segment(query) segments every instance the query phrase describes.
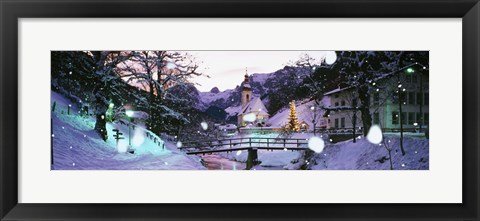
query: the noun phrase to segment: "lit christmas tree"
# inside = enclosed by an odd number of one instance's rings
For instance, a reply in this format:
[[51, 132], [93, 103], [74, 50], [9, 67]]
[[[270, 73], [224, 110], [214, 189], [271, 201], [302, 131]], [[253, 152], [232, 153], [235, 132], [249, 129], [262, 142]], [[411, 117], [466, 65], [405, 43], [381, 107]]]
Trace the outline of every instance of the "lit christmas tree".
[[293, 99], [292, 102], [290, 104], [290, 109], [289, 118], [287, 123], [286, 128], [288, 131], [293, 131], [298, 132], [300, 129], [298, 120], [295, 106], [295, 102]]

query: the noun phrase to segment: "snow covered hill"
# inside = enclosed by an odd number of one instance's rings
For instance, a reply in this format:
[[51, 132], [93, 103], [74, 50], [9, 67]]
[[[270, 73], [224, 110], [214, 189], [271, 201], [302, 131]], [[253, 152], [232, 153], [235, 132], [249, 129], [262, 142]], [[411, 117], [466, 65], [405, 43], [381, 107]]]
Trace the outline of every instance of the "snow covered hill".
[[[297, 169], [303, 167], [307, 169], [324, 170], [390, 170], [389, 154], [384, 146], [372, 144], [362, 137], [355, 143], [350, 140], [337, 143], [328, 143], [322, 152], [308, 157], [303, 156], [298, 162], [289, 164], [286, 168], [290, 169]], [[404, 137], [404, 146], [406, 151], [406, 155], [402, 156], [399, 146], [400, 138], [398, 134], [388, 134], [384, 139], [393, 147], [392, 152], [392, 161], [394, 170], [429, 170], [429, 141], [423, 137], [414, 136], [414, 133]]]
[[[316, 120], [316, 127], [319, 127], [321, 124], [322, 115], [324, 114], [324, 111], [317, 107], [318, 108], [311, 110], [312, 106], [316, 106], [314, 100], [310, 101], [307, 99], [305, 100], [296, 102], [296, 107], [297, 117], [299, 122], [303, 122], [303, 121], [307, 124], [309, 128], [313, 128], [313, 123], [314, 117]], [[278, 112], [278, 113], [273, 116], [271, 116], [267, 123], [269, 125], [276, 128], [284, 126], [288, 121], [290, 111], [289, 107], [285, 107]], [[329, 106], [330, 101], [328, 97], [324, 97], [321, 102], [319, 106]]]
[[[175, 144], [165, 141], [156, 135], [157, 143], [153, 140], [146, 137], [146, 133], [150, 133], [150, 131], [144, 129], [140, 124], [136, 125], [136, 129], [131, 131], [132, 139], [132, 145], [135, 150], [134, 154], [126, 153], [128, 142], [128, 126], [123, 124], [113, 123], [107, 123], [108, 137], [107, 142], [104, 142], [94, 130], [94, 118], [90, 117], [82, 117], [78, 115], [78, 110], [73, 103], [72, 106], [71, 115], [67, 114], [67, 106], [72, 103], [59, 94], [51, 91], [52, 103], [56, 102], [56, 110], [52, 114], [53, 131], [52, 135], [53, 141], [53, 157], [54, 163], [51, 169], [60, 170], [173, 170], [193, 170], [206, 169], [202, 164], [200, 158], [195, 156], [189, 156], [178, 150]], [[119, 129], [127, 139], [120, 140], [118, 148], [113, 136], [112, 129]]]
[[[313, 128], [312, 120], [313, 120], [314, 115], [311, 109], [310, 109], [312, 105], [313, 107], [314, 102], [315, 101], [303, 101], [299, 102], [296, 102], [296, 107], [297, 117], [299, 122], [305, 121], [309, 126], [311, 128]], [[287, 106], [286, 108], [284, 108], [275, 115], [270, 117], [270, 118], [267, 123], [272, 127], [276, 127], [276, 128], [284, 126], [288, 121], [290, 110]], [[318, 128], [318, 123], [317, 126]]]

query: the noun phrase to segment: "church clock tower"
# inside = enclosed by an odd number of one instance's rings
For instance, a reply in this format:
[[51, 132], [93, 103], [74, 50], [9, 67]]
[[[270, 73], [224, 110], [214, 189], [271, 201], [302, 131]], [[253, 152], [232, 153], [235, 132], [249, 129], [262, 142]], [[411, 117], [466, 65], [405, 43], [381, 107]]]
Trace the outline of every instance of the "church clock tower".
[[252, 91], [251, 87], [249, 83], [249, 77], [246, 68], [246, 73], [244, 77], [244, 81], [242, 83], [242, 89], [241, 96], [242, 96], [241, 100], [242, 104], [242, 108], [246, 106], [250, 101], [252, 97]]

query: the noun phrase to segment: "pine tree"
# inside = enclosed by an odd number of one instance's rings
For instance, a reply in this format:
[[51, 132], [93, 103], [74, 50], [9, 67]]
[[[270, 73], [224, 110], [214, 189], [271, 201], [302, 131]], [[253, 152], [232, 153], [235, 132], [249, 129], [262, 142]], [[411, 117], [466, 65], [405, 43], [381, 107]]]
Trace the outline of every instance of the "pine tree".
[[298, 132], [300, 128], [299, 129], [299, 124], [295, 107], [295, 102], [293, 99], [292, 102], [290, 104], [290, 110], [288, 122], [286, 126], [286, 129], [289, 131], [293, 131]]

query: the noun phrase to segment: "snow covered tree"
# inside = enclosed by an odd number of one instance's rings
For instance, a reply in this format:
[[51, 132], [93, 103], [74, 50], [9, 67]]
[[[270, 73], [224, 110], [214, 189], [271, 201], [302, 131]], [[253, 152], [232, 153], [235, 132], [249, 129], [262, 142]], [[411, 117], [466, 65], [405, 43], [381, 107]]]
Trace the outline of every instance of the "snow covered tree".
[[268, 94], [268, 109], [271, 113], [275, 113], [288, 105], [289, 105], [289, 100], [295, 99], [295, 92], [301, 83], [302, 81], [302, 72], [299, 68], [291, 66], [285, 66], [282, 70], [275, 74], [278, 77], [271, 79], [270, 84], [271, 84], [270, 88], [272, 89]]
[[[420, 93], [423, 97], [423, 79], [424, 72], [428, 73], [428, 69], [426, 65], [428, 65], [428, 52], [420, 52], [402, 51], [400, 52], [391, 52], [388, 54], [395, 63], [397, 70], [395, 70], [390, 74], [396, 80], [391, 84], [389, 89], [386, 93], [389, 99], [394, 103], [398, 105], [399, 120], [400, 130], [400, 148], [403, 156], [406, 154], [403, 144], [403, 126], [406, 122], [406, 119], [404, 119], [404, 112], [402, 111], [402, 107], [406, 102], [406, 88], [407, 84], [412, 84], [407, 81], [408, 77], [414, 75], [416, 69], [420, 74]], [[421, 101], [419, 106], [420, 108], [420, 119], [417, 119], [417, 124], [423, 124], [422, 101]], [[415, 84], [418, 82], [412, 82]]]
[[297, 132], [300, 130], [299, 123], [297, 116], [295, 105], [295, 101], [293, 99], [290, 104], [290, 109], [288, 121], [286, 126], [286, 130], [291, 131]]
[[122, 81], [117, 73], [117, 66], [130, 57], [130, 53], [119, 51], [92, 51], [88, 52], [92, 59], [93, 67], [92, 67], [96, 84], [94, 87], [92, 92], [93, 96], [93, 102], [94, 112], [96, 120], [95, 125], [95, 129], [104, 141], [107, 139], [107, 133], [106, 126], [107, 118], [105, 115], [110, 104], [110, 100], [114, 97], [120, 98], [122, 101], [122, 96], [127, 96], [124, 92], [122, 85]]
[[192, 77], [203, 75], [198, 70], [198, 65], [193, 57], [185, 53], [170, 51], [132, 51], [132, 58], [122, 64], [122, 77], [132, 84], [136, 84], [149, 94], [147, 99], [139, 105], [143, 106], [149, 114], [147, 122], [147, 127], [157, 134], [166, 129], [167, 122], [174, 122], [173, 124], [187, 123], [188, 119], [178, 110], [172, 109], [172, 105], [167, 105], [167, 103], [173, 104], [188, 102], [185, 97], [178, 96], [178, 93], [171, 93], [171, 89], [182, 90], [188, 90], [193, 83], [189, 82]]
[[341, 52], [337, 52], [339, 55], [336, 63], [332, 67], [339, 69], [342, 76], [344, 87], [351, 87], [356, 91], [359, 102], [358, 109], [360, 113], [362, 120], [364, 136], [366, 136], [372, 124], [372, 119], [370, 111], [371, 101], [371, 93], [374, 89], [372, 85], [376, 79], [387, 73], [388, 73], [397, 68], [386, 52], [366, 51], [345, 51]]
[[52, 51], [52, 89], [61, 93], [70, 99], [74, 103], [89, 111], [91, 106], [96, 119], [95, 124], [95, 129], [105, 141], [107, 137], [106, 124], [107, 119], [106, 112], [109, 107], [111, 102], [121, 103], [129, 99], [136, 99], [140, 97], [134, 92], [133, 87], [129, 85], [119, 77], [117, 65], [129, 58], [129, 53], [118, 51]]

